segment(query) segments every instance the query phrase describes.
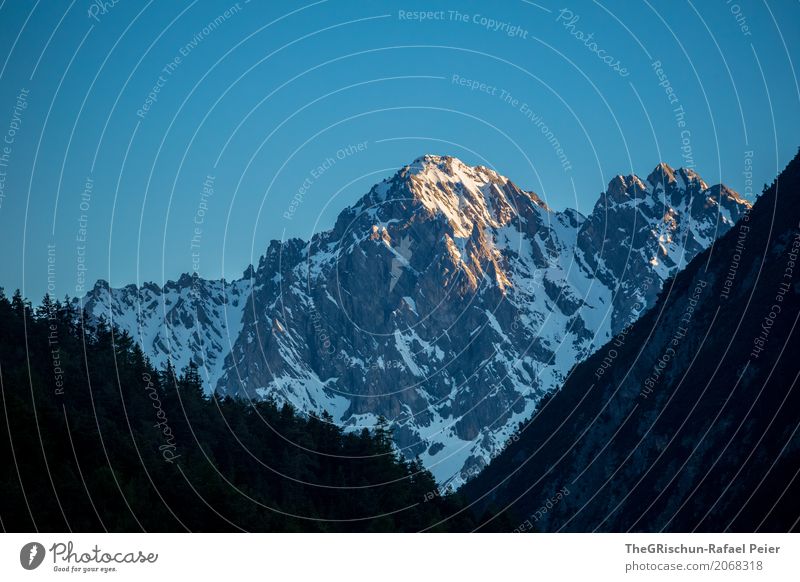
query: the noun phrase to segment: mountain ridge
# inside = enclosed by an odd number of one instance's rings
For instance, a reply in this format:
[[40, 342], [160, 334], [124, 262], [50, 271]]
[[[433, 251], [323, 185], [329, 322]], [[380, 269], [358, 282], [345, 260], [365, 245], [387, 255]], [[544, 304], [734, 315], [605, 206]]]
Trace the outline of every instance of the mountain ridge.
[[[425, 155], [374, 186], [360, 200], [340, 213], [333, 228], [305, 240], [272, 241], [256, 266], [246, 271], [247, 277], [229, 282], [191, 278], [191, 283], [112, 290], [106, 286], [87, 295], [85, 305], [93, 316], [107, 315], [140, 342], [157, 365], [170, 358], [179, 367], [194, 359], [207, 383], [218, 392], [250, 398], [278, 398], [306, 412], [325, 410], [346, 427], [373, 426], [380, 415], [390, 418], [398, 447], [408, 456], [419, 456], [441, 482], [460, 483], [502, 449], [517, 422], [530, 413], [540, 397], [561, 382], [570, 368], [653, 303], [662, 282], [733, 224], [750, 205], [723, 186], [708, 187], [698, 175], [660, 163], [645, 183], [636, 176], [614, 178], [587, 217], [574, 210], [553, 211], [534, 193], [523, 191], [509, 179], [483, 166], [471, 167], [454, 157]], [[659, 170], [664, 180], [649, 180]]]

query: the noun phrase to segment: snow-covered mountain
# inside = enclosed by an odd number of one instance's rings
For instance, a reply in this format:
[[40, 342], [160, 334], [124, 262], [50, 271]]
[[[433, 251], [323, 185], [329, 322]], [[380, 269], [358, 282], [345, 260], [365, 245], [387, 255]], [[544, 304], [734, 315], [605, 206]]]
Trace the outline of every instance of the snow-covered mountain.
[[723, 185], [709, 187], [695, 172], [660, 164], [644, 181], [635, 176], [615, 176], [588, 217], [574, 210], [555, 211], [489, 168], [468, 166], [453, 157], [426, 155], [372, 188], [363, 198], [340, 214], [333, 228], [308, 240], [273, 241], [258, 264], [233, 283], [186, 276], [161, 288], [151, 284], [113, 289], [101, 281], [83, 300], [93, 316], [105, 316], [137, 338], [156, 365], [171, 359], [178, 368], [194, 359], [210, 389], [237, 396], [287, 401], [304, 411], [327, 411], [344, 426], [373, 426], [380, 415], [390, 420], [398, 447], [406, 456], [419, 456], [441, 483], [460, 484], [504, 447], [519, 421], [530, 415], [540, 396], [562, 383], [569, 370], [651, 306], [665, 281], [733, 225], [750, 204]]

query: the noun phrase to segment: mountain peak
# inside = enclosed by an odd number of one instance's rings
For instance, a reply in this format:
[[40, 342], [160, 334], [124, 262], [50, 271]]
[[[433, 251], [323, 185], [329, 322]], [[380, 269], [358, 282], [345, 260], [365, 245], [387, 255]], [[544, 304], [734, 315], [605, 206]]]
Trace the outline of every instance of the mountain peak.
[[496, 227], [505, 224], [521, 211], [523, 206], [545, 206], [534, 194], [524, 192], [505, 177], [484, 166], [471, 166], [454, 157], [428, 154], [418, 158], [399, 172], [398, 176], [405, 186], [407, 194], [430, 213], [445, 215], [458, 238], [468, 238], [475, 224]]
[[476, 174], [484, 179], [494, 179], [504, 182], [509, 181], [505, 177], [482, 165], [472, 166], [453, 156], [432, 154], [424, 154], [416, 159], [410, 164], [401, 169], [400, 174], [404, 176], [437, 176], [446, 175], [457, 179], [466, 175], [474, 178]]
[[425, 154], [400, 169], [393, 177], [378, 184], [352, 209], [356, 212], [367, 212], [368, 221], [404, 221], [418, 213], [441, 216], [449, 223], [456, 238], [469, 238], [475, 224], [497, 227], [506, 224], [521, 212], [529, 214], [537, 208], [547, 209], [544, 204], [535, 194], [526, 192], [514, 185], [509, 179], [482, 165], [471, 166], [452, 156]]
[[669, 185], [675, 185], [684, 190], [688, 189], [691, 185], [697, 185], [701, 191], [709, 187], [697, 172], [691, 168], [687, 168], [681, 167], [676, 169], [661, 161], [647, 177], [647, 181], [655, 190], [660, 184], [665, 191]]
[[655, 187], [660, 183], [665, 189], [668, 184], [676, 183], [675, 170], [665, 162], [660, 162], [648, 176], [646, 181]]
[[446, 167], [455, 163], [462, 166], [466, 165], [459, 159], [452, 156], [433, 154], [425, 154], [415, 159], [412, 163], [407, 166], [409, 168], [413, 171], [420, 170], [430, 166], [436, 166], [441, 168]]
[[648, 189], [635, 174], [630, 176], [616, 175], [609, 183], [607, 189], [607, 194], [610, 199], [616, 202], [624, 202], [628, 200], [631, 195], [640, 197], [642, 192], [646, 192]]

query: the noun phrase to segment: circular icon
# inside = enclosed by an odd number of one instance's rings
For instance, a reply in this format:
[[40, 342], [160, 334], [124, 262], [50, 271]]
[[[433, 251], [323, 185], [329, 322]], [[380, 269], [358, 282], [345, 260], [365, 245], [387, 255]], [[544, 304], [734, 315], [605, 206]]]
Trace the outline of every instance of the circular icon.
[[41, 565], [45, 557], [45, 549], [43, 545], [37, 542], [30, 542], [23, 546], [20, 552], [20, 562], [23, 568], [27, 570], [32, 570]]

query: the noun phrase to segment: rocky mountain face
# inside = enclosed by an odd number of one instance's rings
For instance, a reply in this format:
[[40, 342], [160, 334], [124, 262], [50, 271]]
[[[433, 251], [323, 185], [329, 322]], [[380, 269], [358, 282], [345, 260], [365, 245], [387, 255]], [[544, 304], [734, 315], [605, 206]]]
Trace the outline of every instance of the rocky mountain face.
[[800, 483], [797, 478], [800, 461], [800, 399], [797, 358], [800, 342], [797, 326], [800, 309], [800, 280], [797, 259], [800, 254], [800, 159], [796, 158], [737, 225], [666, 284], [654, 308], [573, 370], [563, 388], [542, 400], [532, 420], [523, 425], [516, 441], [461, 491], [477, 507], [490, 505], [511, 515], [518, 531], [742, 531], [796, 531], [800, 523]]
[[98, 281], [93, 288], [82, 300], [84, 310], [94, 317], [102, 317], [120, 329], [128, 332], [142, 347], [145, 353], [155, 366], [162, 368], [170, 361], [179, 371], [192, 361], [199, 365], [201, 374], [210, 391], [224, 371], [225, 359], [241, 329], [245, 305], [250, 296], [252, 273], [249, 269], [241, 279], [232, 282], [209, 280], [184, 274], [176, 281], [169, 281], [162, 287], [152, 283], [146, 283], [140, 287], [129, 285], [120, 289], [111, 289], [106, 281]]
[[83, 300], [93, 316], [105, 316], [138, 339], [156, 365], [170, 360], [179, 368], [194, 359], [209, 388], [229, 395], [287, 401], [303, 411], [328, 411], [337, 423], [352, 427], [373, 426], [381, 415], [390, 421], [398, 448], [409, 457], [419, 456], [441, 483], [461, 484], [502, 449], [520, 421], [530, 416], [540, 398], [565, 380], [569, 370], [653, 305], [663, 282], [730, 228], [750, 205], [725, 186], [708, 186], [695, 172], [660, 164], [644, 181], [636, 176], [616, 176], [587, 217], [574, 210], [554, 211], [533, 193], [523, 191], [506, 178], [485, 167], [471, 167], [454, 158], [428, 155], [401, 169], [340, 214], [333, 228], [308, 240], [273, 241], [257, 265], [236, 282], [208, 281], [186, 275], [173, 284], [111, 289], [101, 281]]

